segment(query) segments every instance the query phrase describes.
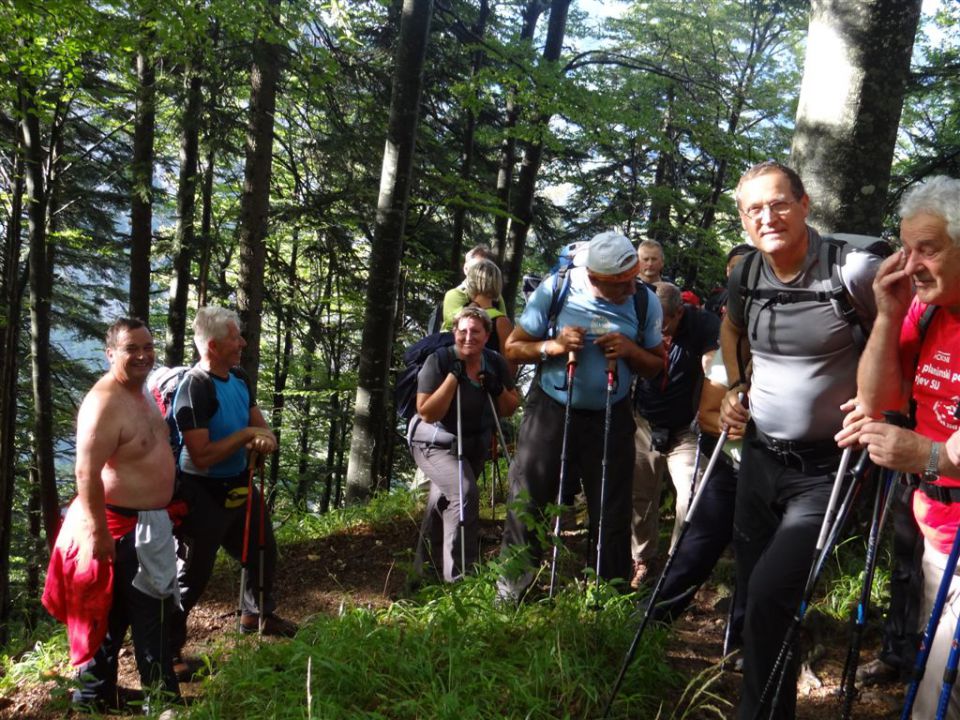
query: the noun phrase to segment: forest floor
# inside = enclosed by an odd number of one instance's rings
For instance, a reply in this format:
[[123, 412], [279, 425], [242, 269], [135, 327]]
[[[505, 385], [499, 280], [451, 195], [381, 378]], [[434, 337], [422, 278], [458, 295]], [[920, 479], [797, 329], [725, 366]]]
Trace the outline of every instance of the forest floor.
[[[277, 582], [281, 616], [303, 623], [320, 614], [336, 614], [345, 605], [386, 607], [403, 592], [404, 570], [416, 531], [415, 518], [406, 517], [373, 529], [368, 526], [355, 527], [319, 540], [283, 546]], [[688, 678], [720, 662], [726, 600], [716, 586], [708, 585], [700, 591], [691, 610], [676, 623], [667, 644], [669, 665]], [[203, 600], [190, 616], [188, 655], [210, 654], [215, 648], [229, 648], [236, 638], [237, 573], [223, 565], [219, 567]], [[819, 647], [813, 668], [823, 687], [802, 687], [798, 702], [798, 720], [813, 720], [840, 717], [836, 693], [850, 635], [841, 624], [818, 617], [814, 645]], [[0, 719], [81, 717], [67, 710], [60, 684], [53, 678], [45, 683], [22, 683], [13, 694], [0, 698]], [[854, 708], [853, 717], [862, 720], [884, 720], [898, 716], [904, 687], [892, 684], [864, 689]], [[485, 556], [494, 555], [499, 547], [500, 522], [484, 520], [480, 538]], [[740, 675], [726, 670], [714, 690], [735, 704], [739, 693]], [[121, 657], [121, 687], [139, 688], [131, 651], [126, 647]], [[878, 639], [874, 630], [867, 637], [861, 659], [864, 663], [875, 657]], [[181, 690], [188, 699], [199, 697], [201, 682], [184, 682]], [[135, 708], [120, 717], [137, 717]]]

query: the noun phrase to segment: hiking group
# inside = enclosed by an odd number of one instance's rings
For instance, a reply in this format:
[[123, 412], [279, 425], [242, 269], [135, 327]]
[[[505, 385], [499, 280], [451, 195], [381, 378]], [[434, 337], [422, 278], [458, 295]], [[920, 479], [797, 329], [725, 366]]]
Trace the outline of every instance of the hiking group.
[[[737, 574], [726, 645], [738, 650], [743, 676], [737, 718], [794, 718], [798, 664], [794, 638], [813, 589], [865, 479], [879, 474], [876, 507], [892, 508], [897, 537], [883, 653], [855, 674], [863, 683], [885, 674], [912, 678], [903, 716], [960, 718], [952, 687], [960, 593], [957, 571], [960, 482], [960, 366], [960, 181], [938, 176], [908, 190], [900, 207], [902, 248], [892, 253], [876, 238], [822, 236], [806, 223], [810, 200], [796, 171], [770, 160], [746, 171], [734, 195], [748, 244], [735, 246], [727, 256], [728, 287], [702, 307], [664, 278], [661, 245], [606, 231], [571, 249], [569, 261], [534, 287], [514, 326], [504, 308], [500, 270], [483, 246], [467, 254], [464, 283], [448, 292], [436, 317], [440, 332], [411, 347], [397, 402], [414, 460], [430, 486], [416, 549], [415, 574], [431, 563], [444, 582], [456, 582], [478, 564], [479, 474], [497, 439], [507, 455], [509, 487], [496, 601], [507, 606], [543, 589], [544, 527], [560, 534], [563, 507], [582, 495], [588, 518], [588, 564], [598, 578], [634, 588], [658, 578], [614, 691], [614, 696], [648, 618], [669, 622], [683, 612], [729, 543], [733, 546]], [[119, 319], [107, 332], [108, 370], [82, 402], [77, 425], [76, 498], [68, 509], [50, 565], [43, 603], [68, 626], [71, 661], [80, 668], [76, 705], [117, 707], [117, 655], [128, 626], [143, 687], [177, 697], [188, 614], [204, 591], [220, 546], [243, 563], [239, 629], [290, 637], [298, 628], [275, 614], [276, 541], [257, 468], [278, 446], [238, 365], [244, 342], [236, 313], [212, 307], [199, 310], [193, 328], [200, 362], [177, 375], [161, 412], [144, 390], [156, 358], [150, 330], [139, 320]], [[660, 494], [667, 473], [676, 492], [676, 518], [665, 563], [658, 555]], [[511, 461], [500, 422], [522, 405], [515, 370], [535, 364]], [[555, 542], [548, 591], [554, 591], [557, 559]], [[870, 537], [878, 536], [881, 514], [876, 511]], [[885, 472], [869, 473], [866, 457]]]
[[[476, 563], [479, 508], [475, 482], [500, 416], [510, 415], [519, 405], [508, 364], [535, 364], [511, 463], [497, 602], [516, 603], [538, 588], [545, 527], [560, 531], [560, 507], [582, 492], [589, 520], [587, 565], [601, 578], [637, 588], [662, 569], [644, 616], [669, 622], [682, 612], [732, 541], [737, 581], [725, 645], [738, 652], [743, 679], [736, 715], [740, 720], [796, 717], [797, 631], [827, 556], [833, 551], [861, 487], [876, 476], [877, 504], [891, 511], [897, 531], [890, 605], [881, 656], [857, 670], [858, 644], [845, 672], [862, 684], [900, 676], [912, 680], [903, 717], [960, 717], [960, 706], [950, 689], [958, 658], [948, 658], [960, 604], [960, 580], [956, 579], [960, 491], [958, 402], [960, 385], [960, 181], [938, 176], [908, 190], [900, 206], [902, 248], [895, 252], [879, 238], [822, 235], [806, 223], [810, 200], [796, 171], [770, 160], [751, 167], [738, 182], [735, 199], [749, 244], [735, 246], [727, 256], [728, 287], [702, 309], [661, 276], [665, 258], [658, 242], [644, 241], [637, 248], [619, 232], [602, 232], [580, 247], [570, 262], [535, 286], [509, 335], [481, 354], [491, 329], [478, 328], [477, 308], [499, 306], [499, 276], [480, 304], [468, 290], [473, 262], [491, 263], [486, 248], [467, 255], [465, 285], [448, 293], [442, 309], [454, 341], [437, 349], [420, 373], [409, 437], [414, 458], [430, 483], [428, 510], [418, 543], [419, 573], [430, 550], [445, 581], [456, 581]], [[661, 484], [668, 472], [676, 492], [676, 518], [666, 564], [658, 559]], [[459, 416], [458, 393], [472, 418], [469, 428]], [[548, 591], [553, 592], [557, 559], [554, 551]], [[881, 513], [876, 512], [870, 536], [879, 536]]]

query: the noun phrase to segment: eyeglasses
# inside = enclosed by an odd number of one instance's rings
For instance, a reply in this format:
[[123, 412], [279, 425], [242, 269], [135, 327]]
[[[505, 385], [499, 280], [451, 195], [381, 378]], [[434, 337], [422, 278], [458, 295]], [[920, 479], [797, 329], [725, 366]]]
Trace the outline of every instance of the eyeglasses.
[[738, 211], [754, 222], [762, 220], [765, 211], [769, 211], [770, 216], [785, 217], [791, 212], [796, 201], [792, 200], [779, 200], [766, 203], [752, 205], [746, 209], [740, 208]]

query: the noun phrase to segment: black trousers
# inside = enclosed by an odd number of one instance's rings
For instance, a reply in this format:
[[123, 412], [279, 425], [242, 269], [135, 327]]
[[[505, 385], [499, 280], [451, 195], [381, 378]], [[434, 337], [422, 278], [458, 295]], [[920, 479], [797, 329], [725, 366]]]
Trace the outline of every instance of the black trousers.
[[151, 688], [158, 688], [172, 696], [179, 696], [179, 685], [172, 668], [172, 653], [170, 645], [171, 620], [174, 607], [173, 598], [157, 599], [145, 594], [132, 585], [139, 567], [135, 544], [135, 531], [131, 532], [116, 540], [116, 558], [114, 562], [113, 598], [108, 620], [108, 631], [101, 645], [92, 659], [78, 668], [79, 689], [74, 692], [74, 702], [87, 703], [101, 702], [114, 707], [118, 706], [117, 697], [118, 657], [128, 626], [131, 631], [137, 667], [144, 692], [149, 694]]
[[[519, 433], [517, 451], [509, 471], [508, 511], [503, 534], [503, 556], [509, 557], [520, 548], [524, 549], [514, 563], [510, 563], [499, 584], [501, 595], [518, 599], [534, 580], [533, 568], [539, 565], [543, 552], [536, 526], [546, 527], [545, 506], [556, 502], [559, 484], [565, 407], [545, 394], [536, 382], [527, 399]], [[600, 574], [605, 579], [626, 579], [631, 567], [630, 543], [631, 493], [633, 470], [635, 425], [630, 400], [628, 396], [613, 406], [611, 415], [606, 493], [603, 505], [603, 529]], [[592, 554], [595, 558], [600, 517], [605, 415], [605, 410], [572, 410], [567, 451], [567, 483], [563, 492], [568, 493], [578, 477], [581, 481], [588, 506]]]
[[[178, 572], [183, 612], [177, 611], [174, 618], [172, 644], [175, 654], [179, 654], [186, 639], [186, 623], [187, 615], [203, 594], [211, 576], [219, 548], [223, 547], [231, 557], [241, 562], [246, 518], [246, 504], [233, 508], [226, 508], [221, 497], [206, 488], [203, 481], [184, 475], [179, 480], [178, 495], [188, 503], [188, 514], [176, 533], [181, 557]], [[260, 591], [260, 524], [259, 517], [261, 500], [258, 490], [253, 488], [246, 579], [243, 591], [242, 610], [243, 614], [257, 614]], [[273, 593], [277, 556], [277, 549], [270, 515], [267, 511], [264, 522], [263, 581], [264, 613], [272, 613], [276, 605]]]
[[[816, 543], [827, 507], [839, 456], [822, 458], [804, 471], [785, 465], [754, 438], [748, 438], [744, 443], [736, 501], [734, 536], [739, 590], [746, 588], [746, 610], [743, 638], [743, 686], [738, 713], [739, 720], [753, 720], [759, 708], [760, 698], [780, 651], [786, 632], [799, 605], [814, 558]], [[795, 652], [793, 662], [786, 668], [778, 705], [773, 717], [779, 720], [789, 720], [795, 717], [798, 656]], [[770, 717], [768, 707], [762, 717]]]
[[[676, 549], [670, 570], [661, 589], [661, 599], [653, 612], [653, 619], [672, 622], [686, 610], [701, 585], [708, 579], [721, 555], [732, 540], [737, 486], [737, 474], [728, 458], [724, 456], [718, 460], [697, 504], [696, 511], [680, 544]], [[732, 623], [734, 645], [740, 645], [746, 601], [746, 588], [735, 593]], [[716, 439], [703, 436], [701, 440], [701, 467], [705, 467], [716, 444]]]
[[893, 525], [893, 564], [890, 583], [890, 603], [884, 625], [880, 658], [889, 665], [900, 669], [902, 679], [908, 679], [912, 671], [920, 639], [919, 615], [922, 602], [923, 580], [922, 562], [923, 550], [923, 539], [912, 510], [912, 500], [914, 489], [904, 484], [898, 484], [895, 488], [890, 511]]

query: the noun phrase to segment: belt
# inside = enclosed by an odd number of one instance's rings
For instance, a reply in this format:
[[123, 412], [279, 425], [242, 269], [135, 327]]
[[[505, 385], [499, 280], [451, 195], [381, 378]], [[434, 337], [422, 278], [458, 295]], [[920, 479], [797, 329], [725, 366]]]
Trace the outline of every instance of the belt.
[[939, 485], [921, 480], [917, 488], [930, 498], [943, 504], [948, 504], [960, 502], [960, 487]]
[[809, 474], [820, 473], [826, 464], [832, 464], [841, 452], [835, 442], [831, 440], [811, 441], [785, 440], [770, 436], [760, 431], [753, 425], [754, 438], [764, 450], [782, 464]]
[[826, 440], [812, 441], [784, 440], [770, 436], [754, 428], [757, 439], [769, 450], [775, 454], [795, 454], [815, 456], [825, 456], [839, 454], [840, 451], [835, 441], [831, 439]]

